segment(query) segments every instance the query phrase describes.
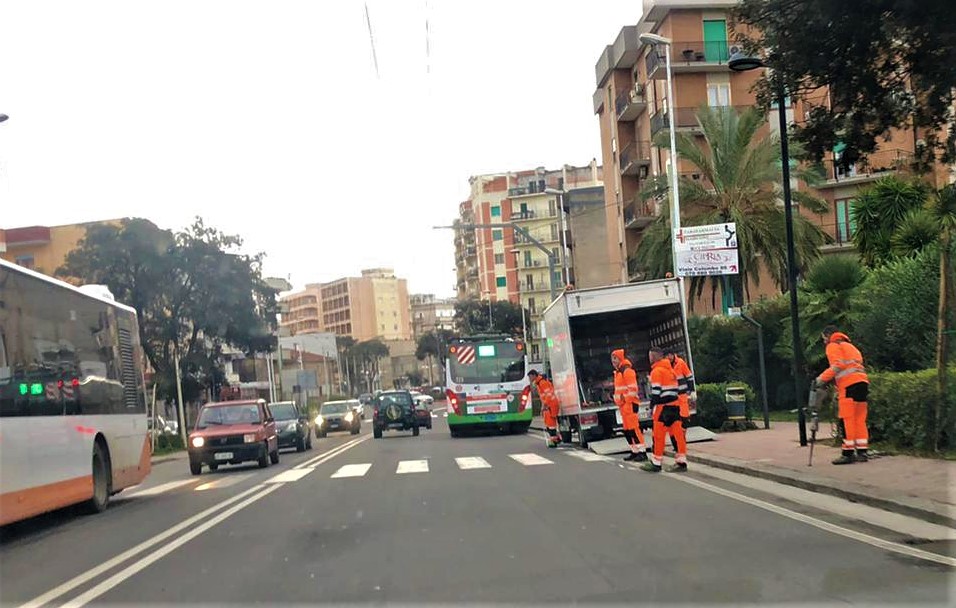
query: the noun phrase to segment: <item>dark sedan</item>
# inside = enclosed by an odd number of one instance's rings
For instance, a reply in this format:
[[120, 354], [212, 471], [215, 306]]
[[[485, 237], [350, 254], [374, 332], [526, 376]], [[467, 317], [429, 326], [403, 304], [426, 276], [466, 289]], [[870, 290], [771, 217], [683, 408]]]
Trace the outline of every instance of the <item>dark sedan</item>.
[[271, 403], [270, 407], [275, 420], [279, 448], [290, 448], [295, 447], [297, 451], [301, 452], [312, 448], [312, 425], [307, 415], [292, 401]]

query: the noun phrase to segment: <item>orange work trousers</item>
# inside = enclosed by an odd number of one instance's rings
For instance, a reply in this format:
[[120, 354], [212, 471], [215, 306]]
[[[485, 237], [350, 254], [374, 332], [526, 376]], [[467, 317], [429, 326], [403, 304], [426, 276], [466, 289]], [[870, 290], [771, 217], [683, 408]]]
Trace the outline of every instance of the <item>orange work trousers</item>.
[[[676, 440], [677, 444], [675, 462], [687, 464], [687, 450], [686, 437], [683, 428], [683, 424], [679, 416], [679, 409], [676, 413], [676, 420], [667, 424], [660, 418], [664, 408], [672, 406], [656, 406], [653, 416], [654, 423], [653, 430], [653, 454], [650, 461], [655, 465], [661, 466], [663, 458], [666, 439], [668, 432]], [[670, 416], [664, 416], [666, 420]], [[675, 405], [674, 409], [678, 409]]]
[[848, 451], [859, 450], [865, 452], [868, 448], [868, 433], [866, 425], [868, 406], [867, 402], [859, 402], [849, 398], [841, 398], [838, 402], [838, 415], [843, 420], [845, 432], [842, 449]]

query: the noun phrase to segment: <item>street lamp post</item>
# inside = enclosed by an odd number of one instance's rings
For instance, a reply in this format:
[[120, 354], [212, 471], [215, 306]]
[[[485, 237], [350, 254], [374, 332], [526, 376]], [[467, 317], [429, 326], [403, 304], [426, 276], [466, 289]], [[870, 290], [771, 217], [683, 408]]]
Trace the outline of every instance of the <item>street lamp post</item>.
[[[789, 152], [785, 103], [786, 99], [786, 92], [783, 79], [778, 76], [774, 78], [781, 146], [781, 161], [786, 231], [788, 276], [793, 356], [792, 363], [795, 397], [798, 408], [799, 438], [801, 447], [807, 445], [806, 417], [802, 403], [803, 384], [800, 378], [800, 370], [802, 366], [802, 349], [799, 326], [797, 290], [797, 266], [795, 254], [793, 223], [792, 198], [790, 180]], [[766, 67], [766, 63], [759, 58], [747, 56], [740, 53], [736, 53], [729, 58], [728, 65], [731, 70], [740, 72]]]

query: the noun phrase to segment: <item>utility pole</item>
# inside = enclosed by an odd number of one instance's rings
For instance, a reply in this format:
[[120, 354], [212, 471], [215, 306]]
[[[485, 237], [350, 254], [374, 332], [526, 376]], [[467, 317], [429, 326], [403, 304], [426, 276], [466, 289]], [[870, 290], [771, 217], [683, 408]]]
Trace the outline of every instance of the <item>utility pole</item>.
[[182, 383], [181, 378], [179, 352], [178, 343], [174, 350], [174, 355], [175, 375], [177, 392], [178, 410], [180, 421], [179, 428], [183, 446], [187, 447], [186, 419], [183, 401]]

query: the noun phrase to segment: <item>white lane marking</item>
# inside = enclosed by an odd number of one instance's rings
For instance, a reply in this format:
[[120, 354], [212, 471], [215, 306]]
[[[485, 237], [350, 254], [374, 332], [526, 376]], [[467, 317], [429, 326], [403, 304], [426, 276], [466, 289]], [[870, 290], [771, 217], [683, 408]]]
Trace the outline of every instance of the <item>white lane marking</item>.
[[314, 471], [314, 468], [307, 468], [303, 469], [289, 469], [267, 480], [266, 483], [284, 483], [297, 481]]
[[400, 461], [396, 470], [396, 474], [400, 474], [429, 472], [428, 460], [408, 460], [406, 461]]
[[335, 456], [371, 438], [371, 435], [366, 435], [355, 439], [312, 458], [293, 467], [295, 469], [300, 469], [318, 466]]
[[562, 451], [570, 456], [589, 462], [599, 462], [597, 461], [605, 462], [611, 460], [603, 456], [590, 451], [572, 450]]
[[193, 489], [195, 491], [203, 491], [211, 489], [220, 489], [235, 485], [253, 476], [253, 473], [249, 473], [245, 474], [240, 474], [224, 475], [217, 479], [212, 480], [202, 484]]
[[363, 477], [371, 467], [371, 463], [364, 463], [362, 464], [355, 464], [345, 465], [339, 468], [330, 478], [334, 478]]
[[878, 527], [908, 535], [912, 537], [933, 541], [947, 540], [951, 541], [956, 540], [956, 529], [923, 520], [835, 497], [763, 479], [695, 463], [694, 471], [702, 474], [766, 493], [852, 519], [859, 520]]
[[121, 494], [116, 497], [122, 499], [135, 498], [158, 495], [182, 486], [189, 484], [196, 483], [198, 479], [186, 479], [169, 482], [148, 488], [131, 492], [127, 494]]
[[145, 568], [244, 508], [266, 496], [280, 487], [280, 485], [272, 485], [264, 488], [260, 485], [255, 488], [260, 491], [238, 504], [233, 506], [134, 563], [63, 605], [70, 608], [79, 608], [102, 595]]
[[85, 572], [39, 596], [23, 604], [20, 608], [36, 608], [52, 601], [105, 572], [110, 570], [134, 556], [196, 524], [222, 508], [243, 498], [256, 491], [260, 490], [262, 486], [254, 486], [203, 511], [101, 564]]
[[528, 466], [551, 464], [554, 462], [552, 461], [533, 453], [523, 453], [521, 454], [509, 454], [509, 457], [523, 465]]
[[885, 540], [863, 533], [852, 530], [757, 499], [753, 498], [680, 474], [665, 475], [666, 479], [674, 479], [751, 505], [832, 533], [846, 537], [875, 547], [916, 558], [937, 563], [956, 568], [956, 558], [940, 555], [922, 550], [906, 545]]
[[492, 468], [490, 464], [482, 457], [460, 457], [455, 459], [460, 470], [467, 470], [488, 468]]

